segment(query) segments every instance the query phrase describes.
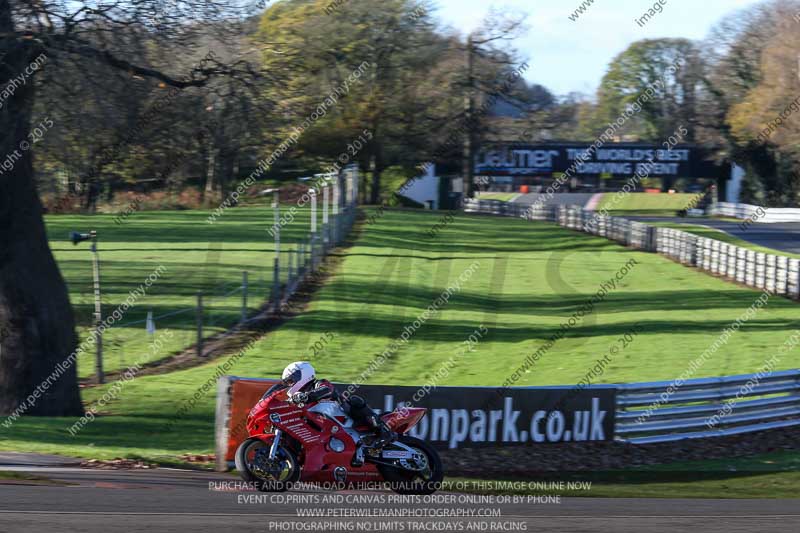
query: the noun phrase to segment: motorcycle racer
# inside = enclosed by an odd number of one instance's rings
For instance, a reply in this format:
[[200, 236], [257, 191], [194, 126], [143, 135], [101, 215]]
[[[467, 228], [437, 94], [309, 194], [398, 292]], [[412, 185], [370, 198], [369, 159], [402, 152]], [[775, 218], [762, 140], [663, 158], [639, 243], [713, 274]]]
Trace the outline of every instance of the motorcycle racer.
[[404, 407], [377, 416], [362, 399], [338, 393], [329, 381], [317, 379], [311, 363], [300, 361], [288, 366], [282, 377], [251, 409], [247, 417], [248, 438], [239, 444], [235, 456], [236, 467], [244, 481], [253, 482], [258, 490], [266, 492], [283, 492], [299, 481], [347, 483], [354, 482], [388, 482], [391, 490], [399, 494], [431, 494], [437, 490], [444, 474], [441, 458], [430, 444], [408, 433], [426, 416], [427, 409], [418, 407]]
[[381, 447], [392, 441], [396, 436], [367, 404], [362, 397], [355, 395], [350, 396], [346, 399], [339, 396], [332, 383], [325, 379], [317, 380], [314, 367], [308, 362], [304, 361], [298, 361], [287, 365], [282, 374], [282, 381], [267, 392], [268, 395], [279, 387], [288, 387], [287, 394], [293, 403], [313, 403], [325, 400], [338, 402], [347, 415], [354, 420], [355, 424], [368, 427], [372, 433], [372, 437], [368, 443], [368, 447]]

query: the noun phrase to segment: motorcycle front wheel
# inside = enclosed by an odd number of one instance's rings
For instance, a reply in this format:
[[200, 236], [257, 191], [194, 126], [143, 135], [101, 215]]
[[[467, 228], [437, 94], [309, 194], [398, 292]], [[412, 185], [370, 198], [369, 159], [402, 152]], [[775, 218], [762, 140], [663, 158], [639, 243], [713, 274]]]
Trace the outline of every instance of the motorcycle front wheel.
[[235, 457], [235, 464], [243, 480], [254, 484], [261, 492], [284, 492], [300, 479], [300, 466], [293, 452], [283, 446], [279, 446], [274, 462], [269, 459], [269, 453], [270, 445], [257, 438], [252, 438], [243, 442], [237, 450]]
[[439, 488], [444, 477], [444, 473], [442, 463], [438, 453], [431, 445], [424, 441], [410, 436], [401, 435], [397, 440], [403, 444], [412, 448], [423, 458], [422, 464], [414, 464], [419, 469], [411, 470], [397, 466], [392, 466], [381, 464], [376, 466], [393, 491], [399, 494], [412, 495], [425, 495], [434, 493]]

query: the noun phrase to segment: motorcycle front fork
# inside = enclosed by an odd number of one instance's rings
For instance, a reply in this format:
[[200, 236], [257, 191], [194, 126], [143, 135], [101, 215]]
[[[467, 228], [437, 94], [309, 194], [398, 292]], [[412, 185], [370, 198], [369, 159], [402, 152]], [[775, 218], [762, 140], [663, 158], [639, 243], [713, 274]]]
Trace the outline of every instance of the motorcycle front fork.
[[282, 430], [276, 429], [275, 432], [275, 436], [270, 448], [269, 453], [269, 460], [276, 460], [277, 452], [279, 447], [282, 434]]

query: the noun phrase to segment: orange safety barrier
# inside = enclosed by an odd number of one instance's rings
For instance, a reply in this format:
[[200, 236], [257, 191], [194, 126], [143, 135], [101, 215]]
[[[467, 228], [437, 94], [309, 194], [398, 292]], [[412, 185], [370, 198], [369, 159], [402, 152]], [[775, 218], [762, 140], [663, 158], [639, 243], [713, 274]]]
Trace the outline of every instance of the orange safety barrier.
[[[229, 402], [227, 406], [228, 413], [226, 426], [227, 432], [227, 446], [224, 459], [227, 463], [235, 461], [235, 453], [238, 447], [248, 436], [246, 425], [246, 420], [250, 411], [270, 387], [279, 381], [274, 379], [244, 379], [234, 378], [226, 381], [226, 386], [230, 386], [230, 392], [226, 391]], [[218, 464], [224, 463], [218, 457]]]

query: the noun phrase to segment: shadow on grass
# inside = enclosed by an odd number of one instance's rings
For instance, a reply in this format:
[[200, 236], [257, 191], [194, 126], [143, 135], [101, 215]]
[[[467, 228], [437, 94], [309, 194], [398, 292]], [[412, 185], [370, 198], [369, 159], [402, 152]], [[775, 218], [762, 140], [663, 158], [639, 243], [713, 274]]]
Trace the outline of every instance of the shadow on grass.
[[[611, 293], [595, 306], [598, 313], [685, 311], [690, 310], [737, 309], [746, 310], [756, 300], [753, 293], [736, 288], [721, 290], [672, 290]], [[451, 297], [443, 310], [478, 311], [489, 309], [505, 313], [517, 313], [544, 316], [562, 316], [567, 318], [575, 311], [586, 304], [607, 279], [599, 276], [595, 285], [582, 294], [508, 294], [491, 296], [478, 292], [462, 290]], [[379, 294], [381, 305], [399, 305], [424, 310], [445, 291], [445, 286], [433, 288], [387, 280], [352, 279], [340, 276], [331, 280], [324, 291], [319, 294], [316, 302], [320, 305], [346, 303], [353, 304], [374, 301]], [[775, 297], [772, 303], [777, 307], [789, 307], [797, 305]]]
[[[516, 219], [458, 215], [433, 238], [427, 233], [442, 218], [440, 213], [404, 211], [400, 212], [389, 211], [377, 223], [366, 225], [358, 246], [381, 248], [404, 248], [418, 252], [445, 253], [449, 251], [476, 252], [517, 252], [567, 249], [622, 251], [626, 249], [603, 239], [591, 237], [547, 223], [533, 223]], [[208, 224], [206, 220], [211, 211], [185, 211], [143, 212], [121, 225], [114, 224], [114, 215], [76, 216], [48, 216], [47, 221], [49, 239], [66, 243], [68, 233], [73, 230], [96, 229], [101, 239], [101, 252], [105, 249], [117, 252], [139, 252], [143, 250], [128, 246], [115, 248], [114, 242], [151, 244], [164, 243], [218, 242], [227, 244], [263, 242], [268, 245], [272, 239], [266, 229], [272, 225], [272, 213], [271, 209], [248, 208], [228, 210], [215, 224]], [[296, 223], [288, 225], [282, 229], [282, 239], [287, 242], [308, 239], [308, 210], [301, 210]], [[249, 252], [248, 248], [233, 248], [225, 251]], [[181, 252], [185, 250], [164, 248], [156, 251], [170, 251]], [[202, 246], [191, 250], [203, 251]], [[60, 253], [68, 252], [63, 247]]]
[[[404, 320], [392, 317], [365, 316], [331, 311], [309, 311], [300, 319], [284, 324], [283, 329], [303, 332], [316, 331], [320, 332], [335, 331], [341, 334], [386, 338], [388, 343], [391, 337], [388, 333], [394, 331], [399, 335], [403, 326], [412, 323], [415, 316]], [[633, 327], [637, 327], [641, 333], [653, 335], [670, 334], [708, 334], [710, 342], [730, 324], [730, 320], [699, 320], [695, 322], [677, 322], [670, 320], [632, 320], [610, 324], [584, 325], [579, 323], [566, 334], [565, 339], [622, 335], [630, 332]], [[470, 321], [449, 320], [445, 323], [430, 320], [413, 334], [416, 340], [460, 343], [480, 326], [480, 320]], [[560, 329], [556, 324], [539, 326], [533, 324], [522, 326], [497, 326], [492, 330], [491, 342], [511, 343], [546, 340]], [[747, 331], [785, 332], [788, 321], [784, 319], [769, 320], [750, 320], [747, 325]]]
[[171, 428], [170, 423], [175, 421], [174, 412], [168, 415], [136, 414], [98, 416], [94, 421], [87, 424], [72, 437], [68, 431], [79, 418], [23, 417], [4, 436], [10, 440], [28, 441], [68, 449], [72, 447], [123, 448], [149, 448], [185, 452], [191, 450], [214, 448], [214, 414], [186, 414], [179, 419], [177, 425]]

